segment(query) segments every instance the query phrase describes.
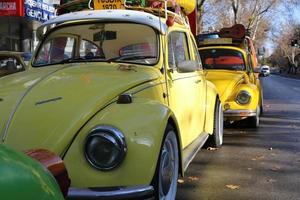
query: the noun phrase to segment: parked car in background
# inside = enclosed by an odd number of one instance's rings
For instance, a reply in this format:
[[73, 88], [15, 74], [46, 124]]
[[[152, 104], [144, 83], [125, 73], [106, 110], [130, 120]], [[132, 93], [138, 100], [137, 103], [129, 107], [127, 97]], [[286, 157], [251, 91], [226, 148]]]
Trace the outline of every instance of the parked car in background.
[[[138, 7], [138, 12], [132, 7], [127, 10], [104, 10], [76, 12], [62, 15], [46, 22], [38, 30], [38, 35], [43, 37], [30, 65], [30, 69], [19, 77], [15, 76], [0, 80], [0, 97], [4, 99], [0, 105], [0, 120], [7, 123], [1, 131], [3, 142], [21, 150], [36, 147], [48, 148], [63, 157], [73, 184], [68, 195], [68, 199], [92, 199], [98, 197], [104, 199], [133, 199], [154, 196], [158, 199], [175, 200], [178, 175], [183, 175], [189, 164], [198, 151], [205, 142], [214, 147], [221, 147], [223, 140], [223, 115], [222, 106], [215, 86], [204, 77], [196, 44], [185, 18], [178, 17], [175, 13], [168, 11], [169, 19], [155, 15], [165, 11], [154, 12], [150, 6], [141, 11], [142, 7]], [[191, 1], [182, 1], [181, 6], [192, 12]], [[15, 89], [10, 94], [3, 86]], [[176, 22], [169, 21], [176, 15]]]
[[[201, 40], [201, 35], [197, 37], [198, 39], [199, 51], [207, 79], [214, 83], [217, 88], [224, 110], [224, 119], [229, 122], [247, 119], [249, 127], [259, 127], [259, 117], [262, 111], [263, 98], [259, 79], [254, 72], [254, 68], [257, 60], [255, 54], [251, 54], [251, 49], [253, 49], [250, 38], [245, 36], [245, 30], [242, 25], [235, 25], [234, 27], [225, 29], [218, 34], [219, 38], [208, 38], [206, 33], [204, 40]], [[232, 32], [235, 34], [230, 34]]]
[[[63, 190], [65, 196], [69, 186], [69, 180], [67, 174], [63, 165], [58, 158], [51, 153], [45, 150], [31, 150], [29, 154], [33, 159], [21, 152], [18, 152], [5, 145], [1, 144], [0, 147], [0, 195], [1, 199], [12, 200], [17, 200], [21, 199], [28, 200], [63, 200], [64, 198], [61, 188]], [[35, 160], [37, 158], [44, 162], [43, 164]], [[45, 165], [49, 166], [49, 170], [45, 168]], [[53, 176], [54, 173], [58, 179]], [[53, 174], [49, 171], [52, 170]], [[60, 181], [59, 185], [57, 181]]]
[[23, 71], [26, 69], [26, 65], [23, 60], [22, 57], [22, 53], [18, 52], [4, 51], [0, 51], [0, 78], [7, 75]]
[[263, 76], [269, 76], [270, 74], [270, 67], [267, 65], [263, 65], [262, 67], [261, 65], [260, 71], [261, 69], [260, 74]]
[[28, 65], [31, 59], [32, 55], [32, 53], [30, 52], [23, 52], [21, 55], [22, 58], [25, 64]]

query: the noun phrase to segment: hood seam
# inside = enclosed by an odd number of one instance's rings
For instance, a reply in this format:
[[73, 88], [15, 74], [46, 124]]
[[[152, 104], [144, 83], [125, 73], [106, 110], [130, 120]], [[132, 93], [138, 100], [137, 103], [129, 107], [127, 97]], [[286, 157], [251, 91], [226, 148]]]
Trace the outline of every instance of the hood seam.
[[27, 95], [36, 85], [50, 76], [55, 73], [59, 71], [72, 66], [73, 65], [69, 65], [64, 67], [63, 67], [53, 71], [54, 72], [52, 72], [41, 78], [31, 85], [21, 96], [16, 105], [12, 110], [10, 113], [9, 117], [4, 127], [4, 130], [2, 136], [2, 141], [3, 143], [6, 139], [8, 134], [8, 130], [14, 116], [17, 110], [21, 104], [24, 99]]

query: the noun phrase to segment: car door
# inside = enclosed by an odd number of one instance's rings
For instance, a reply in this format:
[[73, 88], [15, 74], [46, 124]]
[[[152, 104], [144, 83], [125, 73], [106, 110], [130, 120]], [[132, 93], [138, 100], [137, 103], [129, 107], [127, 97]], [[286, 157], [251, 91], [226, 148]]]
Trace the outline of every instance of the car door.
[[[198, 99], [198, 103], [200, 107], [199, 122], [199, 124], [203, 125], [201, 128], [201, 132], [205, 131], [204, 130], [204, 128], [206, 113], [206, 103], [207, 105], [206, 98], [206, 81], [203, 70], [201, 59], [199, 54], [198, 51], [195, 39], [194, 38], [191, 34], [190, 37], [190, 43], [192, 51], [192, 58], [190, 58], [200, 65], [198, 65], [198, 70], [197, 72], [199, 76], [197, 79], [196, 84], [197, 82], [196, 88], [197, 86], [197, 93], [196, 91], [197, 96], [196, 99]], [[195, 138], [199, 135], [196, 135], [192, 137]]]
[[169, 98], [169, 105], [173, 111], [175, 116], [176, 116], [181, 134], [182, 144], [184, 148], [190, 144], [203, 130], [202, 107], [201, 99], [202, 97], [200, 88], [204, 85], [201, 75], [198, 71], [190, 72], [184, 72], [186, 73], [179, 72], [178, 67], [182, 62], [194, 59], [193, 51], [190, 51], [189, 45], [190, 39], [188, 33], [179, 31], [174, 31], [169, 33], [168, 38], [168, 63], [167, 63], [169, 71], [168, 72], [168, 80], [167, 82]]

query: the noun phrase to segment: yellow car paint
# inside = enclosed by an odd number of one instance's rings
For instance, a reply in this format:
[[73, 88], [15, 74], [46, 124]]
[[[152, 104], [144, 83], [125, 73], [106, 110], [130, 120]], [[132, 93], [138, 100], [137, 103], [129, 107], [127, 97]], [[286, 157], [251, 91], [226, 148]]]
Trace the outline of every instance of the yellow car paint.
[[[216, 49], [229, 50], [233, 50], [242, 53], [244, 60], [244, 62], [249, 70], [239, 71], [232, 70], [212, 69], [206, 69], [205, 72], [206, 78], [213, 83], [216, 87], [222, 103], [224, 111], [225, 120], [234, 121], [244, 119], [247, 117], [245, 112], [255, 112], [261, 105], [262, 99], [261, 92], [261, 88], [259, 80], [255, 75], [252, 66], [253, 58], [242, 49], [237, 47], [221, 45], [217, 46], [212, 45], [207, 47], [200, 47], [199, 50], [201, 55], [201, 51]], [[242, 105], [236, 102], [236, 97], [240, 91], [247, 91], [251, 96], [251, 100], [247, 105]], [[237, 113], [235, 116], [226, 116], [226, 112], [228, 109]], [[243, 113], [238, 113], [240, 110]]]
[[[181, 173], [184, 174], [183, 152], [200, 136], [213, 133], [215, 103], [218, 95], [215, 86], [206, 79], [202, 69], [193, 72], [181, 73], [168, 67], [168, 38], [171, 33], [176, 31], [184, 33], [188, 40], [189, 59], [196, 61], [197, 50], [194, 38], [187, 27], [175, 23], [164, 35], [156, 30], [159, 40], [159, 59], [157, 63], [149, 66], [141, 64], [133, 64], [120, 61], [108, 62], [100, 61], [57, 64], [40, 67], [30, 67], [28, 71], [0, 80], [0, 97], [4, 99], [0, 104], [1, 111], [7, 106], [8, 110], [0, 113], [0, 120], [6, 123], [1, 125], [1, 135], [3, 142], [20, 150], [35, 148], [46, 148], [64, 157], [64, 161], [72, 181], [72, 187], [99, 187], [145, 185], [151, 184], [154, 176], [167, 124], [172, 124], [176, 130], [179, 145]], [[92, 167], [85, 158], [85, 151], [84, 147], [87, 137], [91, 130], [100, 125], [108, 125], [118, 128], [124, 134], [128, 148], [126, 156], [120, 166], [110, 171], [103, 172]], [[128, 104], [120, 104], [116, 102], [120, 94], [131, 94], [133, 101]], [[71, 26], [76, 23], [93, 23], [88, 20], [75, 21], [62, 23], [55, 28], [59, 29], [66, 25]], [[17, 100], [7, 102], [9, 98]], [[10, 88], [4, 88], [7, 84]], [[44, 40], [48, 40], [46, 35]]]

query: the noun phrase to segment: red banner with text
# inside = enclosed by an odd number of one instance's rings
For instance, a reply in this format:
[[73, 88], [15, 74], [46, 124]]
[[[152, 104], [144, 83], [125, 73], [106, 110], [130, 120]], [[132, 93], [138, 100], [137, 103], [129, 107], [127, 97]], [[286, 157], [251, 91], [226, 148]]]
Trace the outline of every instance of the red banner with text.
[[0, 0], [0, 16], [24, 16], [24, 0]]

